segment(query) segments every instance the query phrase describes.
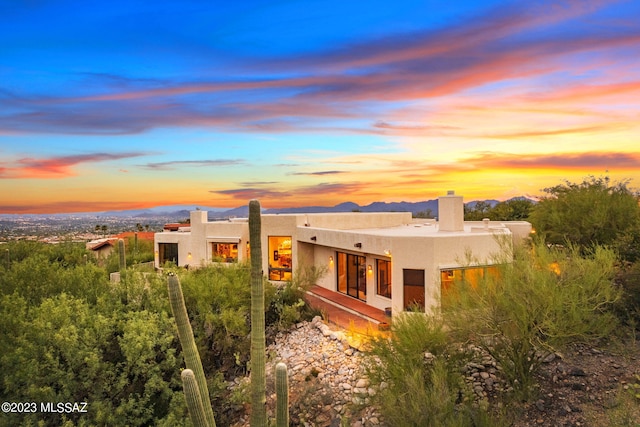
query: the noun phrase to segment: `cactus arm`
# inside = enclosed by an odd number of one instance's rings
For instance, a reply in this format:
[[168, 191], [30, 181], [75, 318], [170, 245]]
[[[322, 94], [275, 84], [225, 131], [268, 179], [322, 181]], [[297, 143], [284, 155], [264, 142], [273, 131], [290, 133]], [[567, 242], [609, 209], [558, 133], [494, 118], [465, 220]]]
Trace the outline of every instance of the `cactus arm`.
[[251, 372], [251, 411], [250, 426], [255, 427], [262, 427], [267, 425], [266, 416], [266, 386], [265, 363], [265, 323], [264, 290], [262, 268], [261, 223], [260, 203], [256, 200], [251, 200], [249, 204], [249, 229], [251, 249], [250, 257], [251, 261], [251, 360], [250, 364]]
[[206, 415], [205, 410], [196, 379], [192, 370], [190, 369], [183, 370], [181, 375], [186, 402], [192, 424], [196, 427], [210, 427]]
[[276, 365], [275, 370], [276, 405], [276, 427], [289, 427], [289, 405], [288, 384], [287, 365], [281, 362]]
[[208, 388], [201, 361], [194, 338], [192, 329], [189, 320], [180, 283], [177, 276], [171, 274], [168, 279], [168, 289], [171, 308], [178, 330], [178, 335], [183, 351], [186, 367], [193, 371], [199, 390], [209, 426], [214, 427], [216, 426], [212, 407], [210, 401]]

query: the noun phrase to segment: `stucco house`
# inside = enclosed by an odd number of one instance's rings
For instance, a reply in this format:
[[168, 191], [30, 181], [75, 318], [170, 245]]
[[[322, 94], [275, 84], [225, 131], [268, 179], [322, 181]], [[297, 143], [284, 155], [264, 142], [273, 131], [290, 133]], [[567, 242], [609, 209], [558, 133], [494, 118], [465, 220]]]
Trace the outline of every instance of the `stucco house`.
[[[463, 197], [451, 192], [439, 198], [439, 220], [413, 219], [410, 212], [291, 214], [262, 215], [263, 270], [271, 281], [289, 280], [300, 266], [326, 266], [327, 272], [316, 284], [330, 291], [346, 295], [381, 310], [391, 308], [393, 313], [414, 309], [428, 310], [438, 304], [440, 294], [457, 278], [463, 275], [470, 280], [488, 273], [497, 263], [504, 262], [504, 255], [531, 233], [531, 224], [523, 221], [497, 222], [486, 220], [478, 222], [464, 222]], [[189, 223], [170, 231], [155, 233], [155, 266], [160, 267], [170, 260], [179, 266], [200, 266], [215, 262], [228, 263], [248, 260], [250, 248], [248, 222], [247, 218], [208, 222], [207, 211], [192, 211]]]
[[103, 238], [90, 241], [86, 243], [86, 249], [92, 251], [96, 258], [101, 259], [105, 259], [113, 252], [114, 248], [114, 239], [110, 238]]
[[105, 238], [96, 239], [86, 243], [86, 249], [91, 251], [99, 259], [106, 259], [116, 249], [114, 249], [117, 244], [118, 239], [123, 239], [126, 245], [128, 245], [130, 240], [137, 241], [137, 240], [154, 241], [155, 239], [155, 232], [136, 232], [132, 231], [130, 232], [124, 232]]

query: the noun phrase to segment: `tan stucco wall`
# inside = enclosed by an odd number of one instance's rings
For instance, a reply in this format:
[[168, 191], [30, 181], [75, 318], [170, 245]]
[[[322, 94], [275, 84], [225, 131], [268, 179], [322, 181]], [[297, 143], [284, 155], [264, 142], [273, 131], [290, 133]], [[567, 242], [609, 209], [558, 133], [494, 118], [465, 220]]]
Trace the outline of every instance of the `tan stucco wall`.
[[[426, 220], [418, 221], [412, 219], [410, 213], [396, 213], [289, 214], [279, 215], [263, 215], [261, 219], [262, 231], [261, 240], [263, 252], [263, 272], [268, 273], [268, 236], [292, 236], [292, 269], [294, 273], [303, 265], [313, 265], [326, 268], [328, 272], [319, 280], [318, 285], [336, 292], [336, 251], [366, 256], [366, 264], [372, 266], [375, 274], [367, 274], [367, 304], [380, 309], [392, 306], [394, 314], [403, 311], [403, 269], [423, 269], [425, 273], [425, 299], [427, 308], [438, 306], [440, 290], [440, 270], [473, 265], [490, 265], [498, 261], [497, 255], [506, 247], [496, 235], [505, 237], [508, 250], [513, 239], [519, 240], [528, 236], [532, 226], [526, 222], [488, 222], [464, 223], [461, 231], [441, 231], [438, 224]], [[219, 241], [226, 237], [239, 239], [239, 261], [245, 260], [249, 238], [248, 223], [246, 219], [208, 222], [206, 211], [191, 212], [191, 232], [165, 232], [156, 234], [156, 251], [159, 241], [179, 244], [179, 265], [203, 265], [211, 259], [211, 241]], [[375, 259], [392, 259], [392, 300], [376, 294]], [[457, 197], [451, 209], [456, 210], [460, 202]], [[460, 229], [457, 223], [450, 228]], [[334, 258], [333, 264], [328, 260]]]
[[[503, 250], [510, 250], [510, 233], [508, 229], [503, 228], [480, 232], [435, 232], [428, 236], [383, 236], [362, 234], [355, 231], [318, 230], [306, 228], [299, 228], [298, 238], [307, 241], [306, 245], [314, 248], [314, 265], [326, 265], [330, 272], [317, 284], [331, 290], [336, 291], [335, 265], [329, 264], [329, 258], [333, 257], [335, 262], [336, 250], [366, 256], [366, 265], [372, 265], [375, 274], [367, 274], [367, 303], [380, 309], [391, 306], [395, 313], [403, 310], [403, 295], [402, 278], [404, 269], [412, 269], [425, 270], [425, 301], [427, 307], [437, 307], [440, 296], [440, 270], [445, 268], [462, 267], [474, 265], [491, 265], [503, 259]], [[392, 300], [376, 294], [376, 286], [375, 259], [392, 259], [392, 281], [393, 287]], [[362, 248], [353, 247], [355, 242], [362, 243]], [[315, 241], [309, 240], [315, 236]]]

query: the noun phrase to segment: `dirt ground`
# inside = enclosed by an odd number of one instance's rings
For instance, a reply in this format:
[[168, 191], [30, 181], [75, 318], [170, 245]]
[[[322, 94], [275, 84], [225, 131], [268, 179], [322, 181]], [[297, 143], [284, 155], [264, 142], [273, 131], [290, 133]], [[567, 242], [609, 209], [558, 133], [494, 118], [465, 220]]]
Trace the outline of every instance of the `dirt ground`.
[[618, 427], [631, 426], [636, 427], [640, 426], [640, 345], [634, 343], [623, 346], [619, 345], [606, 349], [583, 346], [573, 346], [549, 363], [544, 364], [538, 378], [540, 387], [538, 399], [517, 409], [520, 415], [514, 425], [515, 427], [534, 426], [608, 426]]

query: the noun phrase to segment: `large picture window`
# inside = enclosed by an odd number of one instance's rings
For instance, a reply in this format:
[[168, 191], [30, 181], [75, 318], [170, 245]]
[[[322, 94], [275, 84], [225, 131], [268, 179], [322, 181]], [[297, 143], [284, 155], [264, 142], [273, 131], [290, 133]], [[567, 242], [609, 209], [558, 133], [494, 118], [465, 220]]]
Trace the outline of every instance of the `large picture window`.
[[215, 262], [224, 262], [229, 263], [238, 261], [238, 243], [212, 243], [212, 260]]
[[469, 267], [465, 268], [441, 270], [440, 274], [441, 278], [441, 293], [443, 297], [451, 290], [453, 285], [458, 282], [464, 281], [474, 287], [478, 285], [485, 277], [496, 276], [499, 274], [497, 266], [482, 266], [480, 267]]
[[269, 279], [279, 281], [291, 280], [292, 274], [292, 236], [269, 236], [268, 241], [269, 265]]
[[392, 298], [391, 273], [391, 261], [378, 259], [376, 261], [377, 283], [377, 294], [388, 298]]
[[338, 291], [366, 302], [366, 257], [357, 255], [337, 252], [337, 273]]

